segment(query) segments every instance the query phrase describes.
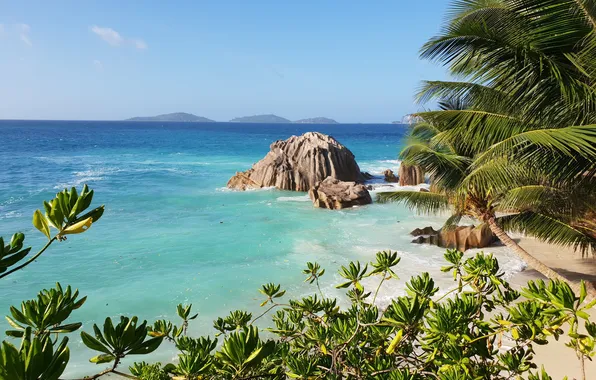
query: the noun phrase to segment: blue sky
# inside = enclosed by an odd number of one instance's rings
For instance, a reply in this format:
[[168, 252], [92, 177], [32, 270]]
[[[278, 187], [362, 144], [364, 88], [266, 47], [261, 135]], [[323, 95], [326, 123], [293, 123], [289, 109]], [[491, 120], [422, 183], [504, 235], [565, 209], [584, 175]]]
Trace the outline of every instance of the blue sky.
[[448, 0], [338, 1], [226, 1], [38, 1], [0, 2], [0, 119], [60, 119], [111, 120], [181, 111], [223, 121], [239, 116], [272, 113], [291, 119], [325, 116], [344, 122], [389, 122], [421, 108], [414, 101], [414, 95], [422, 79], [446, 79], [445, 69], [434, 63], [420, 60], [418, 54], [421, 45], [438, 32], [445, 16]]

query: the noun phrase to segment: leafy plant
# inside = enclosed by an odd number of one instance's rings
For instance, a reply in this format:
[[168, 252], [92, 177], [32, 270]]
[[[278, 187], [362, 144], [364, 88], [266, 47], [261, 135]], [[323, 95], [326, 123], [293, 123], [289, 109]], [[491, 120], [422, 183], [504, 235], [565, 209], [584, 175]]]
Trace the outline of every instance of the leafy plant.
[[6, 331], [7, 336], [20, 337], [24, 335], [27, 328], [31, 328], [32, 333], [36, 336], [46, 337], [50, 334], [70, 333], [79, 329], [82, 325], [80, 322], [68, 324], [62, 324], [71, 314], [75, 310], [80, 308], [86, 302], [86, 297], [77, 300], [79, 294], [78, 290], [72, 291], [70, 285], [64, 291], [58, 282], [55, 289], [43, 290], [39, 293], [37, 299], [22, 302], [20, 310], [14, 307], [10, 307], [11, 317], [7, 316], [6, 318], [9, 323], [15, 330], [10, 330]]
[[[25, 237], [23, 233], [16, 233], [12, 237], [9, 245], [4, 246], [4, 240], [0, 236], [0, 279], [22, 269], [37, 259], [53, 242], [66, 240], [66, 235], [83, 233], [89, 229], [91, 225], [100, 219], [104, 211], [103, 205], [83, 214], [90, 206], [94, 192], [84, 185], [80, 195], [73, 186], [70, 191], [66, 189], [56, 194], [55, 198], [49, 201], [44, 201], [45, 215], [38, 209], [33, 215], [33, 225], [49, 239], [46, 245], [32, 257], [24, 263], [16, 265], [28, 255], [31, 249], [30, 247], [22, 249]], [[52, 237], [52, 229], [56, 229], [57, 233]]]
[[17, 348], [4, 340], [0, 349], [0, 380], [56, 380], [61, 376], [65, 369], [69, 360], [70, 354], [68, 346], [68, 338], [64, 337], [60, 343], [55, 346], [49, 337], [45, 336], [33, 336], [30, 326], [22, 334], [21, 346]]
[[122, 316], [119, 323], [115, 326], [109, 317], [104, 321], [103, 333], [95, 323], [93, 329], [95, 333], [95, 337], [85, 332], [81, 332], [81, 337], [84, 344], [91, 349], [103, 353], [90, 359], [91, 362], [98, 364], [108, 363], [113, 361], [117, 364], [123, 358], [128, 355], [148, 354], [156, 350], [163, 340], [163, 336], [146, 339], [149, 332], [146, 321], [137, 327], [138, 318], [136, 316], [131, 318]]

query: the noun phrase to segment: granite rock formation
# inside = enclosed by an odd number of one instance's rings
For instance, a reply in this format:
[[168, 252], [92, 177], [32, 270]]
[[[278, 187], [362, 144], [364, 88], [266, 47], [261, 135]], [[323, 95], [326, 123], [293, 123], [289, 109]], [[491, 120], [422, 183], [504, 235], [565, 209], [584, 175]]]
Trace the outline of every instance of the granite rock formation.
[[406, 165], [402, 163], [399, 169], [399, 186], [414, 186], [425, 182], [424, 173], [422, 169], [418, 166], [412, 166]]
[[275, 187], [282, 190], [309, 191], [315, 184], [324, 180], [328, 177], [342, 181], [364, 182], [365, 178], [361, 172], [352, 152], [332, 137], [316, 132], [308, 132], [301, 136], [293, 136], [286, 140], [280, 140], [271, 144], [269, 153], [261, 160], [254, 164], [252, 168], [244, 172], [239, 172], [230, 179], [227, 185], [230, 188], [241, 190], [269, 187]]
[[411, 242], [422, 244], [430, 244], [445, 248], [455, 248], [462, 252], [475, 248], [484, 248], [490, 246], [496, 242], [497, 238], [487, 226], [483, 226], [479, 228], [472, 226], [460, 226], [446, 230], [442, 229], [437, 231], [430, 227], [426, 227], [422, 229], [417, 228], [410, 234], [417, 237]]

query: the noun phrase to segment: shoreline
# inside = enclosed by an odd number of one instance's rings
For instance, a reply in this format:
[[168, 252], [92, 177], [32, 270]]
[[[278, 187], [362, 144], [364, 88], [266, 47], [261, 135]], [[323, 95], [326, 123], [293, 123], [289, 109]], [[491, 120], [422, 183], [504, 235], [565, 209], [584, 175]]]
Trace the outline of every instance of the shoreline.
[[[570, 248], [553, 245], [528, 237], [516, 237], [515, 240], [525, 249], [536, 258], [563, 275], [575, 281], [585, 280], [592, 283], [596, 282], [596, 257], [581, 258], [581, 253], [575, 252]], [[572, 349], [565, 345], [566, 341], [563, 337], [558, 341], [551, 337], [547, 346], [535, 345], [535, 361], [539, 370], [542, 365], [553, 379], [561, 379], [567, 375], [569, 380], [582, 379], [580, 363]], [[514, 288], [519, 289], [530, 280], [545, 279], [541, 274], [530, 268], [526, 269], [512, 276], [509, 281]], [[596, 379], [596, 362], [585, 361], [586, 379]], [[594, 322], [596, 318], [596, 309], [590, 313]]]

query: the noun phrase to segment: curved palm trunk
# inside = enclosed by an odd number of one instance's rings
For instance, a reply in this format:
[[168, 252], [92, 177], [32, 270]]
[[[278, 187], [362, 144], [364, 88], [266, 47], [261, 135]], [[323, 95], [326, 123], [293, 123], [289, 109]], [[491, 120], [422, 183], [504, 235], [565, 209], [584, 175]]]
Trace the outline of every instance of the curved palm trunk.
[[[509, 248], [519, 257], [524, 261], [533, 269], [550, 279], [558, 280], [567, 283], [577, 296], [580, 294], [580, 286], [578, 283], [571, 280], [558, 273], [531, 255], [520, 246], [498, 225], [493, 217], [490, 217], [487, 222], [491, 230], [499, 239], [499, 240]], [[596, 290], [590, 284], [586, 284], [586, 288], [588, 293], [591, 298], [596, 298]]]

